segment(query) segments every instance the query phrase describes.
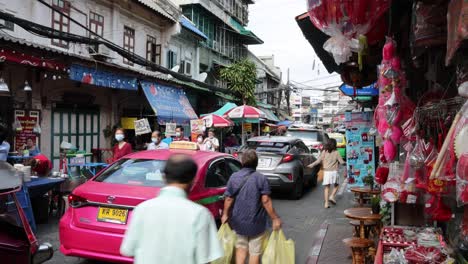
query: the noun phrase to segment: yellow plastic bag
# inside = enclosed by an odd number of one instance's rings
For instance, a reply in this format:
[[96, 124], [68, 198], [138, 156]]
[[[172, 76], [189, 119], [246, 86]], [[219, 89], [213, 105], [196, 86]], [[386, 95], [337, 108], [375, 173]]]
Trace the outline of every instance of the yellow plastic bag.
[[262, 264], [295, 264], [295, 250], [294, 241], [290, 239], [287, 241], [282, 230], [277, 231], [273, 231], [268, 242], [266, 249], [262, 257]]
[[212, 262], [210, 263], [215, 264], [231, 264], [232, 258], [233, 260], [234, 249], [236, 241], [236, 236], [235, 232], [231, 229], [227, 223], [221, 225], [217, 235], [220, 242], [222, 246], [224, 251], [224, 255], [223, 257]]

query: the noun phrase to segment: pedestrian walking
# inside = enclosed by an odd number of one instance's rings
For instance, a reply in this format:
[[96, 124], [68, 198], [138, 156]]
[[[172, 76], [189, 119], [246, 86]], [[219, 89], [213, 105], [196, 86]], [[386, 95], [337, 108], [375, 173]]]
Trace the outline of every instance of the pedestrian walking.
[[255, 150], [247, 150], [242, 154], [241, 159], [243, 168], [231, 176], [227, 184], [226, 197], [222, 219], [223, 224], [228, 222], [237, 235], [236, 250], [236, 264], [244, 264], [249, 255], [249, 264], [256, 264], [260, 263], [260, 256], [262, 253], [262, 246], [267, 226], [267, 215], [271, 218], [274, 230], [279, 230], [282, 224], [281, 220], [274, 210], [270, 196], [271, 191], [266, 177], [255, 170], [258, 164], [258, 158]]
[[164, 171], [166, 187], [162, 188], [158, 197], [141, 203], [135, 208], [120, 249], [122, 255], [134, 257], [134, 264], [201, 264], [209, 263], [223, 256], [223, 252], [217, 236], [216, 225], [210, 212], [203, 206], [189, 200], [187, 196], [197, 172], [197, 165], [188, 155], [176, 154], [169, 158]]
[[215, 137], [215, 133], [214, 135], [215, 130], [211, 128], [208, 132], [208, 136], [209, 137], [205, 138], [204, 143], [206, 147], [206, 150], [211, 151], [218, 151], [219, 149], [220, 144], [218, 139]]
[[169, 149], [169, 145], [162, 141], [162, 133], [159, 131], [154, 131], [152, 134], [151, 140], [152, 142], [148, 145], [147, 150], [168, 149]]
[[125, 130], [122, 128], [117, 128], [115, 132], [115, 140], [118, 142], [114, 145], [113, 150], [113, 155], [111, 161], [112, 162], [113, 162], [128, 154], [132, 153], [132, 147], [130, 143], [128, 143], [124, 140], [125, 138]]
[[[329, 201], [336, 206], [336, 194], [338, 190], [340, 177], [339, 179], [338, 166], [340, 164], [346, 164], [337, 150], [337, 143], [335, 139], [329, 139], [325, 145], [323, 150], [318, 159], [313, 163], [308, 166], [312, 168], [320, 164], [323, 164], [324, 176], [323, 175], [324, 195], [324, 207], [329, 208]], [[332, 185], [334, 186], [331, 195], [329, 195], [330, 187]]]
[[184, 132], [184, 128], [181, 126], [180, 126], [176, 128], [176, 137], [172, 140], [175, 141], [190, 141], [188, 137], [185, 137]]

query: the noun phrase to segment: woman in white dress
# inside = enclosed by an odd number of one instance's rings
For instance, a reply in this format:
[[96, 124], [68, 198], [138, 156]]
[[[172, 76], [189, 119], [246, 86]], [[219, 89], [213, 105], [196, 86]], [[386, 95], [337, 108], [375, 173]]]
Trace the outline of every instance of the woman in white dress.
[[[335, 197], [338, 190], [339, 185], [338, 164], [346, 164], [337, 150], [337, 143], [335, 139], [329, 139], [325, 145], [318, 160], [308, 166], [310, 167], [314, 167], [320, 164], [323, 164], [324, 176], [323, 175], [324, 194], [324, 198], [325, 202], [324, 207], [329, 208], [329, 202], [335, 205], [336, 203]], [[333, 191], [329, 197], [330, 185], [334, 185]]]

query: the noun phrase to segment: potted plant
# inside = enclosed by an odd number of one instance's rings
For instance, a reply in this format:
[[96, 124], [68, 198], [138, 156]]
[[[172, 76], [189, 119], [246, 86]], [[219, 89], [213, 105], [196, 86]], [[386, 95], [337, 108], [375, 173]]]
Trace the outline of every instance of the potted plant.
[[379, 214], [380, 212], [380, 197], [376, 195], [374, 195], [371, 199], [371, 203], [372, 213], [375, 214]]
[[374, 185], [374, 180], [373, 176], [369, 175], [363, 178], [363, 184], [364, 182], [365, 186], [369, 186], [371, 190], [373, 189]]

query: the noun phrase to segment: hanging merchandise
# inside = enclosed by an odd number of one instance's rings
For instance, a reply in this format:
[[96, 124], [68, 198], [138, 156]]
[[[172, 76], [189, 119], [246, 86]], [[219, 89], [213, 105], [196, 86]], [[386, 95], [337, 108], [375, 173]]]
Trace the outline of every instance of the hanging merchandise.
[[397, 162], [393, 162], [395, 163], [390, 163], [388, 179], [386, 183], [383, 185], [382, 190], [382, 196], [385, 201], [393, 203], [394, 202], [398, 201], [399, 197], [400, 194], [402, 190], [401, 187], [401, 178], [399, 174], [400, 170], [400, 164]]
[[[423, 1], [416, 1], [414, 4], [413, 9], [412, 34], [414, 47], [423, 47], [425, 48], [433, 46], [446, 44], [447, 38], [447, 9], [448, 1], [440, 1], [436, 4], [430, 3], [426, 3]], [[415, 52], [428, 49], [415, 49]]]
[[456, 171], [457, 199], [458, 205], [468, 205], [468, 149], [466, 144], [468, 136], [467, 132], [468, 128], [468, 100], [457, 115], [460, 116], [455, 128], [454, 135], [454, 140], [453, 144], [455, 154], [458, 159], [456, 166]]
[[378, 131], [384, 142], [384, 155], [389, 162], [395, 159], [397, 154], [397, 147], [404, 135], [404, 132], [401, 125], [412, 116], [414, 109], [414, 105], [404, 94], [404, 90], [406, 86], [406, 80], [405, 75], [401, 68], [401, 64], [400, 60], [396, 55], [396, 50], [395, 43], [391, 38], [387, 38], [387, 41], [383, 48], [383, 59], [379, 69], [379, 78], [378, 82], [379, 90], [379, 100], [378, 105], [374, 114], [374, 122]]
[[466, 133], [466, 128], [468, 125], [468, 100], [456, 115], [454, 119], [451, 127], [447, 134], [444, 142], [441, 148], [440, 153], [430, 175], [430, 179], [442, 179], [453, 180], [455, 177], [455, 172], [457, 156], [462, 156], [456, 153], [461, 154], [467, 151], [466, 148], [466, 140], [464, 136], [467, 132]]
[[353, 1], [341, 0], [308, 0], [308, 6], [309, 16], [313, 24], [320, 30], [331, 37], [324, 44], [323, 48], [327, 51], [332, 54], [336, 63], [340, 64], [348, 61], [354, 51], [357, 53], [362, 52], [364, 48], [367, 44], [362, 36], [367, 36], [367, 41], [372, 44], [382, 39], [385, 33], [385, 20], [383, 15], [389, 8], [391, 0], [357, 0]]

